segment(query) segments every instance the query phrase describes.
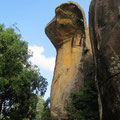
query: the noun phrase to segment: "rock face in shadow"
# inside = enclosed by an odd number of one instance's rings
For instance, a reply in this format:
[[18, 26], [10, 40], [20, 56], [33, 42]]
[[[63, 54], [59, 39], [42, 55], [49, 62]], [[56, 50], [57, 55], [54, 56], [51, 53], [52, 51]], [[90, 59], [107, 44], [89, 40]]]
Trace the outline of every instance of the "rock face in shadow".
[[89, 56], [90, 52], [90, 45], [89, 41], [88, 30], [86, 24], [85, 16], [83, 11], [81, 7], [76, 3], [72, 2], [66, 2], [68, 3], [64, 3], [56, 8], [55, 12], [55, 16], [51, 22], [46, 26], [45, 31], [48, 37], [49, 38], [56, 49], [57, 53], [55, 70], [54, 71], [54, 76], [51, 89], [51, 113], [52, 117], [56, 120], [66, 120], [67, 118], [66, 112], [65, 112], [64, 108], [69, 102], [70, 101], [69, 96], [71, 92], [78, 92], [83, 87], [84, 83], [83, 63], [84, 60]]
[[90, 6], [89, 17], [90, 40], [91, 39], [93, 53], [95, 62], [96, 70], [96, 79], [98, 87], [99, 95], [100, 114], [101, 120], [120, 120], [120, 0], [92, 0], [92, 2]]

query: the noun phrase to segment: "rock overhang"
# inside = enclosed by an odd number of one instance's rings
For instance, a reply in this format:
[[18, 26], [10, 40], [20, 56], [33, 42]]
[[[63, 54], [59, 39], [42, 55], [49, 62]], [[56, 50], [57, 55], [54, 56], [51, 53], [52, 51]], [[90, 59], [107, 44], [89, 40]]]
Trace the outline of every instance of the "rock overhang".
[[[55, 47], [56, 49], [60, 48], [63, 44], [64, 43], [68, 41], [68, 38], [72, 38], [74, 33], [76, 32], [78, 33], [82, 33], [86, 30], [86, 24], [85, 15], [83, 9], [76, 3], [72, 1], [71, 1], [64, 3], [59, 6], [55, 9], [55, 16], [47, 25], [45, 29], [45, 32], [48, 37], [51, 41]], [[85, 31], [84, 33], [85, 34]]]

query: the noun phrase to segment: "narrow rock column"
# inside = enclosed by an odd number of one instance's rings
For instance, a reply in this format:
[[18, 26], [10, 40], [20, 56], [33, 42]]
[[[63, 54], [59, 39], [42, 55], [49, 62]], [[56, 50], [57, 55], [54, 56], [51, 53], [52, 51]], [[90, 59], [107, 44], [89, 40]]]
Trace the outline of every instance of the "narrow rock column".
[[69, 102], [70, 101], [69, 96], [71, 92], [78, 92], [83, 87], [84, 83], [83, 76], [84, 78], [83, 71], [83, 62], [86, 57], [88, 52], [90, 48], [89, 42], [88, 31], [86, 24], [85, 16], [83, 11], [79, 5], [73, 2], [66, 2], [68, 3], [64, 3], [56, 8], [55, 12], [55, 16], [51, 22], [46, 26], [45, 31], [47, 35], [55, 47], [57, 52], [56, 63], [55, 69], [54, 72], [54, 76], [51, 89], [51, 111], [52, 117], [56, 120], [66, 120], [67, 118], [66, 112], [65, 112], [64, 108]]
[[100, 120], [120, 120], [120, 0], [92, 0], [92, 2], [90, 6], [89, 19], [90, 36], [91, 40], [95, 63], [96, 69], [96, 79], [98, 87], [99, 95], [100, 115]]

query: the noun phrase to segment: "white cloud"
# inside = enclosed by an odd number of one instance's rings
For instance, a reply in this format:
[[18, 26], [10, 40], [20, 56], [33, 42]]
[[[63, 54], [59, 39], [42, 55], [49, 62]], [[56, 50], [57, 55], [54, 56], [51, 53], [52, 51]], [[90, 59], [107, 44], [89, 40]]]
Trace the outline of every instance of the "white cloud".
[[31, 63], [36, 65], [40, 68], [44, 68], [42, 69], [48, 70], [52, 72], [53, 72], [55, 64], [55, 57], [46, 57], [44, 54], [44, 48], [43, 47], [34, 45], [35, 46], [29, 46], [29, 50], [32, 51], [33, 55], [34, 56], [30, 58]]

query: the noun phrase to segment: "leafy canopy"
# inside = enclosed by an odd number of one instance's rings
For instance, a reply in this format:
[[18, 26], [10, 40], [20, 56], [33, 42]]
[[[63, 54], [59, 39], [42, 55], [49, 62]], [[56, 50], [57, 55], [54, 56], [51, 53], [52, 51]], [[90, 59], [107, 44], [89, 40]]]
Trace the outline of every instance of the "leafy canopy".
[[50, 98], [49, 98], [44, 102], [43, 107], [43, 111], [41, 115], [41, 119], [39, 120], [53, 120], [50, 113]]
[[0, 116], [2, 120], [19, 120], [28, 119], [33, 120], [31, 119], [35, 118], [36, 112], [36, 106], [38, 101], [37, 96], [37, 94], [44, 95], [46, 91], [47, 87], [47, 82], [45, 78], [41, 76], [39, 69], [35, 66], [32, 66], [28, 61], [28, 60], [31, 56], [29, 52], [28, 51], [28, 44], [24, 41], [21, 40], [21, 35], [16, 33], [15, 30], [17, 29], [9, 28], [5, 29], [5, 25], [0, 25]]

